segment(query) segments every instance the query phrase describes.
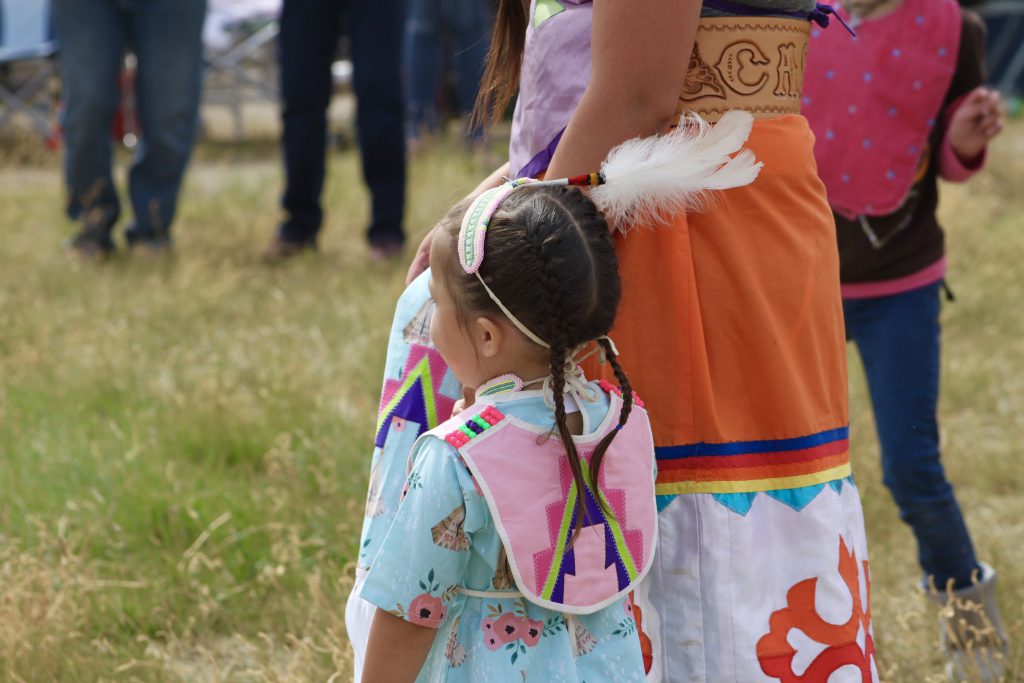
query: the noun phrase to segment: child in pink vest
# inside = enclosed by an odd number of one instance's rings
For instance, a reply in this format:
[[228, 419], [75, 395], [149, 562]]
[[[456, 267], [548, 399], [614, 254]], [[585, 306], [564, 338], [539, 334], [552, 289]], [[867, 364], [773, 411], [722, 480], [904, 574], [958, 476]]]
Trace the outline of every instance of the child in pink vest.
[[937, 219], [938, 179], [963, 182], [983, 166], [986, 144], [1001, 130], [1002, 116], [998, 94], [984, 87], [984, 27], [975, 15], [962, 11], [954, 0], [846, 0], [840, 14], [857, 32], [855, 40], [843, 32], [812, 31], [802, 109], [816, 135], [815, 155], [837, 223], [841, 284], [847, 338], [855, 343], [864, 362], [881, 447], [884, 480], [916, 538], [924, 585], [933, 584], [942, 605], [943, 639], [953, 680], [1002, 680], [1005, 642], [994, 597], [995, 571], [977, 558], [959, 506], [940, 462], [939, 431], [936, 417], [940, 364], [940, 298], [946, 270], [944, 235]]
[[[654, 447], [647, 415], [633, 395], [608, 334], [621, 296], [616, 257], [605, 218], [580, 190], [513, 181], [456, 208], [442, 223], [430, 251], [431, 341], [462, 385], [476, 388], [473, 403], [418, 439], [412, 451], [403, 499], [361, 586], [361, 598], [376, 606], [363, 671], [362, 681], [645, 681], [641, 634], [629, 593], [651, 567], [657, 532], [654, 492]], [[620, 386], [586, 381], [577, 364], [587, 352], [598, 353], [613, 367]]]

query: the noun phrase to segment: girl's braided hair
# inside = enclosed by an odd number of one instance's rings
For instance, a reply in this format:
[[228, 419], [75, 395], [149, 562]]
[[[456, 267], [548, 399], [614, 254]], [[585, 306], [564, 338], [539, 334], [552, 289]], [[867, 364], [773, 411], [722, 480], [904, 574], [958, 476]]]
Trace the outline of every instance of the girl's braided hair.
[[[524, 325], [550, 345], [550, 370], [555, 408], [555, 427], [565, 447], [581, 503], [577, 507], [574, 540], [582, 527], [586, 486], [581, 460], [567, 423], [564, 395], [567, 362], [580, 347], [607, 334], [615, 318], [621, 292], [616, 256], [605, 218], [588, 197], [578, 189], [561, 186], [526, 186], [511, 193], [492, 217], [487, 228], [485, 257], [479, 273], [501, 301]], [[455, 207], [443, 223], [447, 231], [449, 261], [442, 275], [462, 318], [468, 321], [470, 314], [484, 312], [503, 315], [474, 275], [465, 273], [458, 261], [456, 240], [467, 202]], [[607, 339], [598, 341], [622, 389], [623, 404], [617, 424], [624, 427], [634, 404], [630, 384]], [[588, 474], [596, 500], [606, 513], [612, 513], [596, 487], [602, 460], [619, 429], [615, 429], [599, 442], [590, 461]]]

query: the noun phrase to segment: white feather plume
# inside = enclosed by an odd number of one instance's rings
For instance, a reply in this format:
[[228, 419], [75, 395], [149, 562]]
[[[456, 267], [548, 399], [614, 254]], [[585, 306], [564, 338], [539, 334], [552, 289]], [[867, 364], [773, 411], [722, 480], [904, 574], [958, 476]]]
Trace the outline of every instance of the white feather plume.
[[683, 118], [675, 129], [663, 135], [629, 140], [612, 149], [600, 169], [607, 182], [593, 189], [591, 197], [615, 229], [624, 231], [637, 224], [662, 222], [673, 215], [685, 210], [698, 210], [707, 204], [710, 192], [743, 186], [753, 182], [763, 164], [755, 161], [753, 153], [749, 150], [739, 151], [750, 134], [754, 118], [747, 111], [729, 111], [713, 127], [696, 114]]

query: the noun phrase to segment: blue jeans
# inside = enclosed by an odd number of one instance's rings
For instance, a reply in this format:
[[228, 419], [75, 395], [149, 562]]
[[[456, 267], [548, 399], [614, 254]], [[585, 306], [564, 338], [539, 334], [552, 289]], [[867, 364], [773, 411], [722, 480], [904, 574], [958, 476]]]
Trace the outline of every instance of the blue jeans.
[[134, 51], [137, 59], [136, 106], [142, 135], [129, 172], [129, 194], [136, 222], [126, 232], [129, 242], [166, 240], [174, 217], [181, 183], [194, 144], [203, 69], [201, 33], [206, 11], [206, 0], [53, 0], [52, 11], [54, 30], [60, 49], [59, 59], [62, 88], [62, 121], [66, 145], [65, 176], [68, 192], [68, 215], [109, 234], [120, 215], [120, 207], [112, 175], [111, 125], [119, 100], [118, 80], [126, 50]]
[[321, 194], [324, 182], [327, 135], [327, 110], [332, 94], [331, 65], [336, 56], [344, 20], [350, 42], [357, 110], [358, 139], [364, 177], [372, 196], [372, 219], [366, 236], [371, 244], [402, 243], [405, 181], [405, 150], [402, 130], [403, 108], [400, 74], [401, 33], [404, 20], [404, 0], [285, 0], [281, 16], [279, 40], [283, 110], [283, 144], [286, 186], [282, 201], [286, 216], [278, 234], [282, 240], [314, 245], [322, 222]]
[[407, 124], [409, 137], [416, 137], [422, 128], [433, 130], [440, 126], [438, 94], [443, 77], [442, 69], [446, 66], [454, 73], [456, 80], [455, 94], [461, 113], [469, 113], [473, 108], [489, 44], [490, 16], [490, 3], [485, 0], [409, 0], [409, 15], [406, 21], [404, 55], [407, 95]]
[[969, 585], [972, 572], [979, 567], [964, 519], [940, 460], [939, 431], [936, 412], [939, 393], [940, 359], [940, 283], [899, 294], [869, 299], [843, 300], [847, 338], [856, 344], [864, 366], [880, 442], [884, 481], [899, 508], [901, 517], [912, 529], [917, 541], [919, 562], [926, 575], [934, 577], [937, 586], [943, 589], [950, 578], [957, 588]]

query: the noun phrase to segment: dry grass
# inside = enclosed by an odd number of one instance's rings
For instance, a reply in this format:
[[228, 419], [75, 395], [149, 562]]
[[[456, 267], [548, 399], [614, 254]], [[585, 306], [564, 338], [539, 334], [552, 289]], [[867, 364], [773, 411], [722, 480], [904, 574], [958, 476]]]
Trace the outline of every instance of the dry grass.
[[[274, 148], [203, 147], [189, 177], [177, 225], [178, 251], [173, 262], [118, 259], [101, 267], [67, 261], [60, 246], [66, 234], [57, 160], [27, 142], [8, 151], [0, 169], [0, 592], [0, 679], [15, 681], [276, 681], [347, 680], [351, 672], [342, 615], [359, 531], [368, 453], [389, 319], [405, 265], [369, 263], [361, 236], [367, 206], [353, 153], [333, 158], [327, 202], [330, 211], [322, 252], [278, 269], [265, 269], [256, 257], [275, 225], [281, 176]], [[945, 309], [946, 349], [942, 414], [947, 464], [967, 513], [980, 554], [1000, 569], [1005, 623], [1018, 643], [1024, 636], [1024, 498], [1018, 495], [1024, 427], [1024, 319], [1019, 264], [1024, 258], [1024, 198], [1019, 193], [1024, 127], [1018, 122], [994, 152], [990, 172], [967, 188], [948, 188], [942, 212], [951, 228], [952, 282], [960, 301]], [[912, 587], [917, 577], [912, 540], [881, 485], [872, 428], [859, 366], [852, 365], [855, 457], [871, 535], [876, 636], [885, 680], [894, 683], [941, 681], [934, 617]], [[412, 233], [420, 233], [487, 170], [453, 145], [440, 145], [415, 162], [410, 183]]]

